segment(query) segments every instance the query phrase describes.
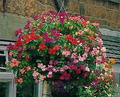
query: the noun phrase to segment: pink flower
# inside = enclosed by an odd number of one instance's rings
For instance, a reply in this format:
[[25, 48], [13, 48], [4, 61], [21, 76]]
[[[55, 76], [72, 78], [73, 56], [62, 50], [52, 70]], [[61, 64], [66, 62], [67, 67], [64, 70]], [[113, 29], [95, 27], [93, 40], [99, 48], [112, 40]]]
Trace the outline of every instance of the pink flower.
[[92, 53], [91, 51], [92, 56], [98, 55], [99, 54], [99, 50], [97, 48], [93, 48]]
[[84, 58], [80, 56], [78, 56], [78, 60], [80, 61], [84, 61]]
[[21, 74], [24, 74], [25, 73], [25, 69], [23, 68], [24, 69], [20, 69]]
[[86, 52], [82, 55], [84, 60], [88, 57], [88, 52], [87, 54]]
[[98, 56], [97, 58], [96, 56], [96, 62], [99, 64], [103, 63], [103, 57], [102, 56]]
[[26, 67], [27, 71], [31, 71], [31, 67], [29, 66]]
[[71, 58], [75, 58], [74, 59], [77, 57], [77, 53], [73, 53], [71, 56]]
[[97, 41], [99, 46], [101, 47], [103, 44], [103, 42], [101, 38], [97, 37], [94, 39]]
[[40, 68], [43, 67], [43, 63], [38, 63], [38, 67]]
[[72, 62], [77, 63], [79, 62], [79, 60], [75, 60]]
[[63, 65], [65, 66], [60, 68], [60, 72], [64, 72], [66, 70], [70, 68], [66, 65]]
[[41, 80], [43, 80], [47, 77], [43, 75], [42, 75], [38, 78]]
[[49, 72], [47, 76], [49, 78], [51, 78], [53, 76], [52, 72]]
[[39, 73], [36, 71], [35, 72], [34, 70], [33, 75], [35, 79], [37, 77]]
[[14, 54], [11, 50], [9, 53], [9, 56], [12, 56]]
[[91, 24], [97, 27], [99, 27], [99, 23], [93, 23]]
[[107, 56], [107, 54], [106, 53], [102, 53], [103, 58], [106, 58]]
[[104, 48], [103, 46], [101, 49], [101, 52], [105, 52], [106, 50], [105, 46]]
[[21, 85], [23, 82], [23, 78], [19, 78], [18, 81]]
[[86, 46], [85, 48], [85, 52], [89, 52], [90, 48]]
[[70, 51], [65, 51], [61, 54], [66, 57], [69, 55], [70, 55]]

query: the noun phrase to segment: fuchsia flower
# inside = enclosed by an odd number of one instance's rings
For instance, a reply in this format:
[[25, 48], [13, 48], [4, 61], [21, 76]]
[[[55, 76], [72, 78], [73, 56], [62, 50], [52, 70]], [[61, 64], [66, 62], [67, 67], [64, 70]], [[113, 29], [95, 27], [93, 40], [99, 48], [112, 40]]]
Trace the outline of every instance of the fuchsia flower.
[[65, 51], [61, 54], [66, 57], [69, 55], [70, 55], [71, 52], [69, 51]]

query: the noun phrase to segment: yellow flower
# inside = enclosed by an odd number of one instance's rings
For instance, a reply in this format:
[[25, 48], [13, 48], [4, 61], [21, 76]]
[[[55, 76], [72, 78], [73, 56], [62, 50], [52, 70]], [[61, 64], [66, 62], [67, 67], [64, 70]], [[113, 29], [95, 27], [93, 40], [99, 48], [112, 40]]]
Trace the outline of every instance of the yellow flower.
[[110, 58], [108, 62], [113, 63], [111, 64], [116, 63], [116, 60], [114, 58]]
[[68, 28], [73, 29], [73, 25]]
[[106, 65], [108, 65], [108, 63], [106, 62], [103, 63]]
[[78, 34], [80, 33], [76, 32], [75, 35], [78, 36]]

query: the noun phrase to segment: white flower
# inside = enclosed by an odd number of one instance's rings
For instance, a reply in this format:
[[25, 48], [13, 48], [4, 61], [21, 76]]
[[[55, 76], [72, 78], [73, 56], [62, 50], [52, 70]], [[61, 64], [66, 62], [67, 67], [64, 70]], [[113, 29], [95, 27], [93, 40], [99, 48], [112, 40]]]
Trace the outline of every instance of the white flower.
[[84, 69], [89, 72], [91, 70], [87, 67]]

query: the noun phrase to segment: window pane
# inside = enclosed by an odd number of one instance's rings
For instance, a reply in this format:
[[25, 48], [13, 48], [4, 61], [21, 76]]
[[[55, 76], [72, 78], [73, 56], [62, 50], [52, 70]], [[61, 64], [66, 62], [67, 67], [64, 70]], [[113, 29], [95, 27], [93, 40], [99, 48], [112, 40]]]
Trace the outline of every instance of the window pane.
[[5, 67], [5, 65], [6, 57], [4, 56], [0, 56], [0, 67]]
[[0, 54], [4, 54], [4, 51], [0, 51]]
[[7, 90], [8, 86], [8, 83], [2, 82], [0, 82], [0, 97], [8, 97], [8, 90], [7, 92], [8, 88]]

